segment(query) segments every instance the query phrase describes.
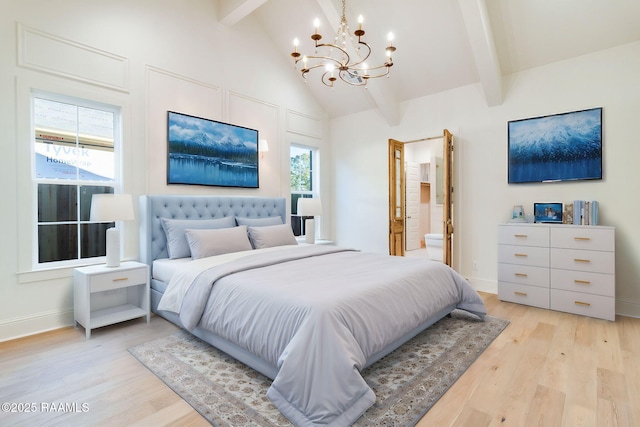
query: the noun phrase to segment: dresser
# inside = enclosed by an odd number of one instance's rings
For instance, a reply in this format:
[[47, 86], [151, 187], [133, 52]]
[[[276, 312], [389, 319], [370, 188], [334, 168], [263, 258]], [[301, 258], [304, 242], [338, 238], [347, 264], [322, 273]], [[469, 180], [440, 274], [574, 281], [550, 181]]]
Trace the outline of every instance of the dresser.
[[615, 227], [550, 224], [528, 224], [515, 223], [498, 225], [498, 296], [500, 300], [615, 321]]

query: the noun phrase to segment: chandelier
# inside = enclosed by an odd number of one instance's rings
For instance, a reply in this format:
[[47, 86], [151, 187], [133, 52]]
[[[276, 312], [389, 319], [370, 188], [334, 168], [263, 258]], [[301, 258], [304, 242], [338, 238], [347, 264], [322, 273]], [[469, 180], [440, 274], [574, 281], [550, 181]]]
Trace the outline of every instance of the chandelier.
[[[321, 80], [325, 85], [333, 88], [335, 81], [339, 78], [347, 84], [357, 86], [365, 86], [369, 79], [388, 76], [393, 63], [392, 55], [396, 48], [393, 44], [393, 35], [389, 32], [388, 39], [388, 44], [385, 49], [386, 59], [384, 63], [373, 67], [368, 66], [366, 62], [371, 54], [371, 47], [362, 38], [364, 34], [362, 14], [358, 19], [358, 29], [351, 35], [345, 14], [346, 6], [346, 0], [342, 0], [342, 16], [333, 43], [321, 43], [322, 35], [318, 32], [319, 20], [314, 21], [315, 32], [310, 36], [315, 44], [315, 55], [303, 55], [298, 50], [299, 42], [297, 37], [294, 41], [294, 50], [291, 55], [297, 68], [299, 62], [303, 62], [300, 71], [306, 83], [307, 74], [314, 69], [324, 70], [321, 76]], [[355, 54], [353, 59], [349, 51]]]

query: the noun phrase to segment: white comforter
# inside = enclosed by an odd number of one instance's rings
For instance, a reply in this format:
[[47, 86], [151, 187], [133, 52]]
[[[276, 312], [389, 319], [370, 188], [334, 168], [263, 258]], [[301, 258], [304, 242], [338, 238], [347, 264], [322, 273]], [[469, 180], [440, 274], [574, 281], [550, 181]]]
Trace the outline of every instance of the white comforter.
[[184, 326], [191, 330], [197, 326], [208, 330], [242, 347], [278, 367], [278, 372], [266, 396], [297, 426], [327, 425], [332, 426], [349, 426], [375, 401], [375, 395], [359, 373], [367, 360], [445, 308], [460, 308], [482, 316], [487, 313], [481, 299], [461, 276], [444, 264], [425, 260], [366, 253], [326, 246], [291, 246], [269, 251], [260, 251], [248, 256], [230, 256], [237, 259], [211, 267], [206, 264], [218, 262], [213, 260], [197, 262], [202, 268], [175, 273], [158, 308], [177, 312]]

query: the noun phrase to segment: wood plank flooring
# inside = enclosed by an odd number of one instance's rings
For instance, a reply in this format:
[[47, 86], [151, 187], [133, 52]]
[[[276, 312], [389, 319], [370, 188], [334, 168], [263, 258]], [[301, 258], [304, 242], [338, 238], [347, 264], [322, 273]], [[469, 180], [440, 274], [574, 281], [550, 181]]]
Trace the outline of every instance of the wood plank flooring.
[[[595, 426], [640, 426], [640, 319], [617, 316], [616, 323], [502, 302], [493, 294], [481, 294], [491, 315], [512, 321], [508, 327], [419, 422], [417, 426]], [[8, 402], [35, 410], [24, 413], [0, 412], [0, 425], [7, 426], [99, 426], [207, 426], [208, 422], [127, 352], [127, 348], [172, 333], [177, 327], [153, 315], [150, 325], [140, 319], [92, 331], [92, 338], [86, 342], [82, 328], [68, 328], [0, 344], [0, 403]]]

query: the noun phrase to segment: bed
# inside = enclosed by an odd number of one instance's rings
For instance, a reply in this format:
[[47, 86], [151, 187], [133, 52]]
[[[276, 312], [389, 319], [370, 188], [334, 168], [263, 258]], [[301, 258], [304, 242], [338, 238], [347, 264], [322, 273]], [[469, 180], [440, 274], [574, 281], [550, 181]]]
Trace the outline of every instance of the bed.
[[297, 244], [286, 219], [286, 202], [283, 198], [205, 196], [148, 195], [140, 197], [140, 258], [151, 267], [151, 307], [154, 312], [272, 379], [267, 396], [282, 413], [297, 426], [349, 426], [375, 403], [376, 396], [359, 373], [366, 368], [457, 308], [482, 317], [487, 313], [482, 300], [463, 278], [444, 264], [432, 261], [376, 254], [335, 246]]

